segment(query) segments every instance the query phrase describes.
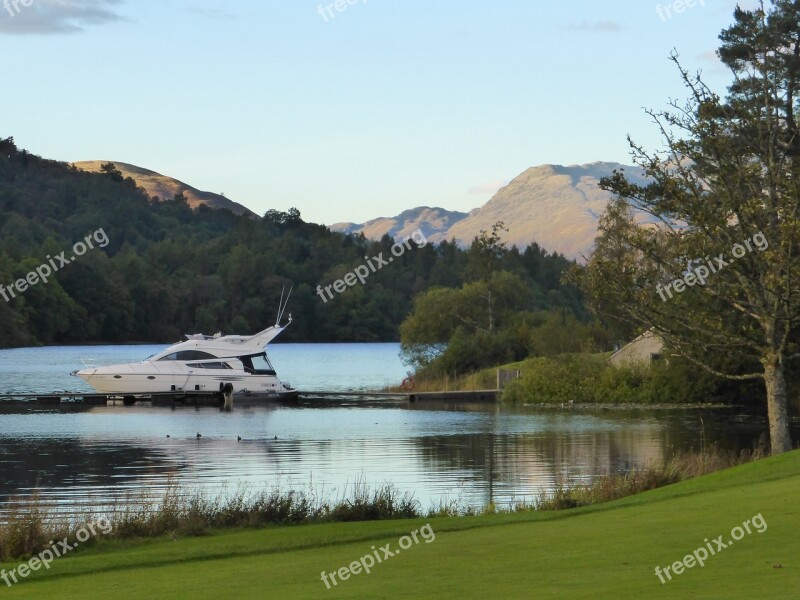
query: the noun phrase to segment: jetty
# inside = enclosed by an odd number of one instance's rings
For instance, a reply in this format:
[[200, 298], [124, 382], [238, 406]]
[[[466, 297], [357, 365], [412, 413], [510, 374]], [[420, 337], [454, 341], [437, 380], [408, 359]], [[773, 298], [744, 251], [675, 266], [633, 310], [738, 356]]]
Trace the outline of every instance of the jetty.
[[48, 393], [30, 393], [0, 392], [0, 406], [5, 406], [17, 404], [50, 406], [65, 405], [87, 405], [98, 406], [117, 405], [130, 406], [140, 402], [148, 402], [155, 404], [221, 405], [224, 401], [224, 395], [220, 392], [170, 392], [129, 395], [117, 395], [64, 391]]
[[[47, 393], [30, 393], [0, 392], [0, 406], [23, 405], [56, 406], [60, 405], [131, 406], [141, 402], [155, 406], [225, 406], [225, 398], [223, 392], [187, 391], [164, 392], [130, 395], [120, 395], [64, 391]], [[459, 402], [463, 403], [480, 402], [496, 402], [499, 392], [494, 390], [423, 392], [324, 391], [298, 391], [296, 397], [291, 399], [271, 397], [267, 395], [247, 394], [236, 394], [234, 403], [248, 405], [275, 402], [283, 404], [299, 401], [346, 401], [350, 400], [370, 402]]]

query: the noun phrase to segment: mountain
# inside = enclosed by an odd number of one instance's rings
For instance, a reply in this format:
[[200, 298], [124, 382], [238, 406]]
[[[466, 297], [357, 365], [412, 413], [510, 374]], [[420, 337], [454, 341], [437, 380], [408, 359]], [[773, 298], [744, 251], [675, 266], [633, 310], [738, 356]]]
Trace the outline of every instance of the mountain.
[[[580, 260], [591, 252], [599, 220], [612, 195], [598, 187], [599, 179], [612, 174], [615, 169], [623, 169], [631, 180], [643, 182], [643, 175], [640, 169], [611, 162], [595, 162], [582, 165], [545, 165], [529, 168], [496, 193], [485, 205], [472, 211], [467, 215], [423, 207], [406, 211], [397, 217], [377, 219], [361, 225], [349, 224], [348, 232], [363, 232], [368, 238], [376, 238], [385, 233], [398, 237], [404, 236], [409, 228], [421, 227], [428, 230], [432, 241], [454, 238], [460, 244], [466, 246], [483, 230], [488, 231], [498, 221], [503, 221], [508, 231], [503, 236], [503, 241], [521, 248], [535, 242], [548, 251], [561, 253], [569, 258]], [[456, 215], [460, 217], [444, 219], [441, 215]], [[337, 224], [330, 228], [335, 229], [344, 224]]]
[[138, 166], [122, 162], [97, 160], [99, 161], [81, 161], [72, 163], [76, 168], [90, 172], [100, 172], [101, 165], [112, 162], [125, 178], [131, 177], [139, 187], [144, 189], [149, 197], [156, 197], [166, 200], [172, 200], [177, 193], [183, 193], [192, 209], [204, 204], [213, 209], [227, 208], [237, 215], [256, 215], [244, 206], [233, 201], [220, 194], [199, 190], [178, 180]]
[[393, 218], [378, 218], [362, 224], [350, 223], [337, 223], [330, 226], [331, 230], [349, 234], [354, 233], [363, 233], [367, 238], [377, 240], [387, 234], [396, 239], [411, 235], [416, 230], [421, 229], [427, 240], [434, 243], [446, 238], [443, 234], [451, 229], [454, 225], [467, 217], [467, 213], [451, 211], [436, 207], [420, 207], [410, 209]]
[[[387, 234], [395, 239], [400, 239], [420, 229], [430, 242], [454, 239], [462, 246], [467, 246], [482, 230], [489, 231], [496, 222], [503, 221], [508, 231], [503, 234], [503, 241], [521, 248], [535, 242], [548, 251], [560, 253], [569, 258], [580, 260], [592, 250], [599, 220], [612, 195], [598, 187], [601, 178], [612, 174], [615, 169], [624, 169], [629, 178], [642, 182], [641, 169], [611, 162], [595, 162], [590, 164], [566, 166], [550, 164], [529, 168], [496, 193], [486, 204], [467, 213], [426, 206], [409, 209], [394, 217], [381, 217], [362, 223], [342, 222], [331, 225], [330, 230], [346, 233], [363, 233], [368, 239], [377, 240]], [[236, 214], [255, 215], [249, 209], [221, 195], [202, 191], [180, 181], [131, 164], [113, 161], [85, 161], [74, 163], [77, 168], [98, 173], [102, 164], [112, 162], [125, 177], [130, 177], [152, 197], [171, 199], [178, 193], [184, 193], [191, 207], [206, 205], [212, 208], [227, 208]]]
[[[0, 139], [0, 347], [96, 343], [171, 342], [186, 332], [254, 333], [275, 320], [275, 310], [288, 288], [294, 289], [289, 307], [297, 317], [283, 340], [297, 342], [365, 342], [398, 341], [400, 325], [413, 308], [416, 295], [438, 286], [459, 288], [468, 281], [470, 256], [456, 249], [441, 257], [431, 245], [418, 249], [383, 269], [373, 267], [368, 281], [342, 293], [337, 282], [344, 272], [387, 250], [380, 242], [350, 239], [323, 226], [302, 221], [294, 212], [272, 211], [267, 218], [236, 215], [227, 210], [195, 210], [173, 201], [155, 202], [130, 179], [88, 172], [16, 147], [13, 138]], [[569, 266], [561, 256], [507, 256], [502, 265], [522, 278], [530, 289], [531, 309], [564, 309], [573, 314], [585, 314], [581, 299], [555, 276]], [[39, 263], [37, 285], [26, 274]], [[51, 258], [61, 250], [62, 265]]]

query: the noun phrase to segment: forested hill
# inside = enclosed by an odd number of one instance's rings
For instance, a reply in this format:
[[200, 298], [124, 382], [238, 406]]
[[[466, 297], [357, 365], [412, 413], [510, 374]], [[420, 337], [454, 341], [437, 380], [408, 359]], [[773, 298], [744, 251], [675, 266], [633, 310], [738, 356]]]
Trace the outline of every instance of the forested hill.
[[[392, 240], [387, 237], [377, 242], [333, 232], [323, 226], [303, 222], [298, 211], [270, 211], [262, 218], [237, 216], [227, 210], [191, 209], [180, 195], [169, 202], [155, 202], [129, 178], [110, 167], [103, 173], [86, 173], [61, 162], [47, 160], [18, 149], [11, 138], [0, 140], [0, 286], [8, 301], [0, 294], [0, 346], [93, 342], [176, 341], [185, 333], [203, 332], [252, 333], [274, 322], [282, 287], [295, 288], [288, 309], [296, 318], [281, 341], [386, 341], [399, 339], [398, 327], [411, 310], [415, 295], [434, 286], [457, 287], [466, 281], [476, 262], [484, 259], [478, 249], [461, 250], [451, 243], [415, 247], [354, 286], [324, 303], [316, 293], [317, 285], [327, 286], [365, 262], [364, 256], [390, 255]], [[517, 272], [535, 293], [536, 310], [564, 306], [580, 313], [581, 303], [575, 291], [560, 285], [560, 276], [570, 263], [561, 256], [549, 255], [534, 245], [520, 252], [513, 249], [502, 255], [503, 268]], [[60, 267], [46, 284], [34, 276], [24, 292], [10, 297], [9, 288], [44, 264]], [[58, 255], [73, 256], [74, 246], [93, 234], [105, 246], [84, 250], [71, 263], [61, 266]]]

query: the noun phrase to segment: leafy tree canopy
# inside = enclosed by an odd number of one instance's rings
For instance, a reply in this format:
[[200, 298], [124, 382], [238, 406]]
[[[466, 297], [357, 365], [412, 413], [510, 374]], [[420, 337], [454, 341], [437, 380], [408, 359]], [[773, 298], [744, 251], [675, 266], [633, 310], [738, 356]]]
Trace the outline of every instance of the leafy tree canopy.
[[[640, 330], [653, 329], [666, 340], [671, 349], [700, 367], [737, 380], [757, 379], [765, 383], [773, 453], [791, 449], [787, 412], [785, 376], [788, 361], [796, 356], [794, 340], [800, 317], [800, 254], [800, 136], [797, 125], [800, 95], [800, 1], [780, 0], [751, 10], [736, 8], [733, 24], [722, 32], [719, 57], [733, 74], [726, 98], [719, 96], [681, 66], [677, 56], [672, 56], [690, 96], [684, 103], [673, 102], [667, 111], [649, 111], [663, 133], [666, 151], [652, 153], [631, 141], [633, 158], [651, 180], [648, 185], [635, 185], [621, 171], [600, 184], [619, 198], [603, 217], [596, 249], [585, 272], [579, 276], [596, 309]], [[736, 359], [727, 362], [735, 369], [721, 368], [717, 359], [721, 354]], [[646, 213], [657, 224], [645, 227], [635, 215]]]

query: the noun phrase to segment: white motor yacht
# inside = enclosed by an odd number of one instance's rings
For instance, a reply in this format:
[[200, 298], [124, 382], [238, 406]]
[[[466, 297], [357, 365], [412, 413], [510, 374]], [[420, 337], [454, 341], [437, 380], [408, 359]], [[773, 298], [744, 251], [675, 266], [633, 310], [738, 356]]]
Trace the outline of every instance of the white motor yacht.
[[291, 314], [286, 325], [280, 326], [281, 310], [275, 325], [251, 336], [217, 334], [213, 336], [198, 334], [186, 336], [186, 340], [175, 344], [141, 362], [87, 368], [72, 373], [101, 393], [125, 395], [177, 392], [188, 394], [195, 392], [218, 392], [231, 390], [225, 384], [231, 384], [233, 393], [283, 398], [296, 397], [297, 392], [287, 384], [279, 380], [266, 352], [266, 346], [291, 323]]

